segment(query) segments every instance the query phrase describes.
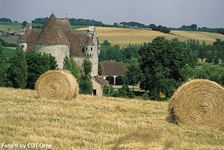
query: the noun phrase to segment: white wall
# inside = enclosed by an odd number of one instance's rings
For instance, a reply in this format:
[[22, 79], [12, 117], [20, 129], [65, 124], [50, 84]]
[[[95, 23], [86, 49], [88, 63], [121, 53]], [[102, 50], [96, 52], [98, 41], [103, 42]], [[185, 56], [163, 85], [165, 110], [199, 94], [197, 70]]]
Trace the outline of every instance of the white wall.
[[18, 43], [18, 45], [22, 48], [24, 52], [27, 50], [27, 43]]

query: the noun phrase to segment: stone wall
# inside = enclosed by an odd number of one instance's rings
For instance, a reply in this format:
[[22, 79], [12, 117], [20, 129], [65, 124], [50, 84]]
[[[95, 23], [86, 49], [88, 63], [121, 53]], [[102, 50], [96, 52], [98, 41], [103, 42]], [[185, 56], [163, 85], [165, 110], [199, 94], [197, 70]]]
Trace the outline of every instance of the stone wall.
[[96, 90], [96, 96], [103, 96], [103, 88], [101, 84], [99, 82], [95, 81], [93, 77], [92, 78], [93, 90]]
[[69, 57], [70, 51], [70, 47], [67, 45], [48, 45], [36, 44], [35, 47], [35, 51], [38, 52], [43, 53], [50, 54], [55, 57], [58, 65], [59, 70], [60, 69], [64, 68], [63, 67], [64, 58], [67, 56]]
[[82, 68], [82, 64], [83, 64], [84, 57], [72, 56], [69, 57], [72, 58], [80, 68]]

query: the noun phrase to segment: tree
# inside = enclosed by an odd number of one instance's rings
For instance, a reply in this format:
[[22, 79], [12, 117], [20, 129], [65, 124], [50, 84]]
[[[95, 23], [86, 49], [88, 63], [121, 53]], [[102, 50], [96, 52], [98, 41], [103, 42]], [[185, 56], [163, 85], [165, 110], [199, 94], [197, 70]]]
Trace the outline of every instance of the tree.
[[189, 27], [194, 31], [198, 30], [197, 29], [197, 25], [195, 24], [193, 24]]
[[19, 47], [17, 47], [16, 50], [16, 55], [12, 58], [9, 60], [10, 66], [7, 71], [8, 79], [11, 83], [12, 87], [16, 88], [20, 88], [24, 89], [26, 86], [26, 81], [28, 77], [27, 72], [27, 67], [28, 69], [27, 63], [25, 57], [24, 51]]
[[29, 23], [27, 21], [23, 21], [22, 24], [23, 29], [25, 27], [27, 27], [25, 26]]
[[104, 96], [109, 96], [107, 97], [112, 96], [113, 96], [115, 91], [115, 90], [111, 85], [107, 85], [103, 88], [103, 92]]
[[83, 75], [86, 76], [90, 75], [92, 68], [92, 64], [88, 59], [84, 59], [83, 62]]
[[92, 94], [93, 89], [92, 84], [91, 77], [90, 73], [91, 73], [92, 66], [91, 62], [87, 59], [84, 59], [83, 62], [82, 68], [83, 67], [81, 75], [79, 82], [80, 92], [82, 94]]
[[142, 80], [140, 84], [141, 88], [149, 92], [150, 96], [154, 99], [161, 100], [159, 93], [163, 93], [166, 97], [170, 97], [173, 93], [179, 84], [184, 80], [181, 75], [181, 69], [188, 63], [191, 67], [195, 67], [197, 60], [196, 54], [184, 43], [179, 41], [178, 39], [166, 40], [165, 37], [157, 37], [150, 43], [145, 44], [141, 47], [139, 51], [140, 57], [139, 61], [142, 72]]
[[119, 91], [115, 92], [113, 96], [118, 97], [133, 98], [134, 97], [134, 93], [131, 91], [130, 90], [127, 84], [123, 84], [121, 88], [117, 90]]
[[134, 44], [136, 45], [132, 44], [130, 44], [127, 46], [128, 47], [118, 50], [122, 52], [122, 56], [121, 60], [122, 58], [122, 62], [127, 63], [129, 63], [133, 58], [137, 58], [139, 57], [138, 50], [140, 49], [140, 45]]
[[132, 85], [133, 87], [133, 92], [134, 90], [134, 86], [139, 83], [140, 83], [141, 77], [141, 70], [139, 65], [138, 62], [133, 59], [132, 58], [130, 65], [127, 67], [128, 71], [126, 72], [124, 77], [125, 81], [128, 85]]
[[121, 61], [122, 57], [121, 59], [122, 56], [120, 55], [122, 55], [120, 50], [120, 46], [118, 45], [116, 45], [112, 46], [106, 39], [101, 45], [101, 53], [99, 57], [99, 61], [111, 60], [116, 61]]
[[70, 58], [66, 56], [64, 60], [63, 67], [64, 70], [66, 70], [70, 71], [73, 76], [78, 80], [80, 77], [80, 68], [79, 68], [74, 60], [75, 59]]
[[40, 76], [41, 75], [47, 71], [49, 70], [53, 70], [57, 69], [57, 63], [54, 57], [49, 54], [44, 54], [32, 52], [27, 52], [25, 56], [27, 64], [28, 64], [28, 75], [26, 88], [33, 89], [34, 89], [35, 83]]
[[186, 81], [194, 76], [194, 71], [190, 65], [186, 64], [180, 71], [183, 81]]
[[195, 75], [196, 78], [208, 79], [216, 82], [222, 85], [224, 85], [224, 69], [218, 65], [215, 65], [205, 64]]
[[153, 30], [157, 30], [157, 26], [154, 24], [150, 24], [149, 27]]
[[1, 42], [0, 45], [0, 86], [5, 86], [5, 83], [7, 79], [6, 73], [7, 75], [7, 70], [5, 65], [6, 61], [6, 58], [4, 54], [3, 53], [3, 47], [1, 46]]

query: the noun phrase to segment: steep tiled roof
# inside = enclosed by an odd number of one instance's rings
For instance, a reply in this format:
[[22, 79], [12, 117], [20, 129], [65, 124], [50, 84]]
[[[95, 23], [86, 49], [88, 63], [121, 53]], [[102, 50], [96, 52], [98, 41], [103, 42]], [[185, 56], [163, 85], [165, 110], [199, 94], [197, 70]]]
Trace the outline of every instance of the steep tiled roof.
[[18, 43], [27, 43], [27, 51], [34, 50], [35, 48], [35, 44], [39, 43], [40, 44], [45, 44], [54, 45], [61, 44], [65, 44], [70, 46], [70, 55], [73, 56], [82, 56], [83, 54], [83, 48], [85, 44], [85, 43], [89, 43], [88, 38], [88, 30], [72, 30], [70, 23], [68, 19], [69, 18], [61, 19], [56, 19], [55, 15], [53, 14], [52, 14], [43, 29], [31, 29], [27, 30], [25, 34], [19, 38]]
[[65, 45], [69, 44], [69, 42], [66, 36], [65, 35], [65, 34], [62, 27], [59, 25], [57, 20], [54, 14], [52, 14], [49, 19], [46, 25], [45, 25], [38, 38], [37, 41], [38, 44], [67, 44]]
[[97, 75], [93, 77], [95, 80], [103, 86], [107, 85], [108, 83], [109, 85], [109, 81], [108, 81], [104, 79], [98, 75]]
[[123, 76], [124, 74], [127, 70], [126, 66], [122, 63], [118, 62], [111, 62], [105, 61], [107, 62], [99, 62], [99, 64], [102, 70], [102, 76], [106, 76], [113, 75]]
[[91, 37], [88, 37], [85, 43], [85, 45], [93, 46], [94, 45], [93, 40]]
[[42, 29], [30, 29], [26, 30], [25, 34], [20, 36], [18, 40], [18, 43], [27, 43], [27, 51], [31, 51], [35, 49], [35, 43], [37, 39], [39, 34], [40, 34], [41, 30]]
[[82, 56], [83, 54], [83, 48], [88, 37], [88, 36], [85, 31], [81, 32], [76, 30], [73, 31], [73, 36], [71, 37], [71, 41], [73, 41], [69, 44], [71, 44], [70, 47], [71, 47], [70, 50], [70, 55], [73, 56]]

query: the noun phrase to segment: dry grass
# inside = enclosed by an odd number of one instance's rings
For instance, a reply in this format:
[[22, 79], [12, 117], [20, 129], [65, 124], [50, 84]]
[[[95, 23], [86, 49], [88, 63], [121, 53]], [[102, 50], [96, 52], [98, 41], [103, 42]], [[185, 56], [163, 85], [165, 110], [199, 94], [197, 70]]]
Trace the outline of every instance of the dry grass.
[[[171, 31], [171, 34], [165, 34], [161, 32], [149, 30], [138, 29], [118, 28], [101, 27], [97, 27], [97, 34], [99, 38], [101, 44], [104, 40], [108, 40], [111, 44], [115, 45], [116, 44], [120, 45], [122, 47], [127, 46], [129, 43], [134, 44], [143, 44], [141, 43], [152, 41], [155, 37], [160, 36], [164, 36], [168, 39], [170, 39], [177, 38], [182, 41], [186, 41], [189, 39], [195, 39], [200, 41], [200, 42], [204, 41], [208, 44], [212, 44], [217, 38], [224, 40], [224, 35], [219, 34], [215, 33], [202, 32], [184, 31]], [[88, 28], [82, 28], [78, 30], [81, 30], [86, 29]]]
[[195, 150], [214, 149], [224, 150], [224, 131], [192, 127], [188, 127], [183, 125], [177, 125], [169, 123], [164, 119], [167, 117], [167, 102], [144, 101], [138, 100], [99, 97], [80, 95], [77, 100], [69, 101], [39, 100], [36, 91], [5, 88], [0, 88], [0, 106], [1, 110], [0, 117], [0, 146], [4, 143], [14, 144], [19, 143], [25, 144], [30, 143], [37, 143], [52, 144], [53, 149], [140, 149], [151, 149], [155, 150], [164, 149], [172, 149], [176, 150], [183, 149]]

